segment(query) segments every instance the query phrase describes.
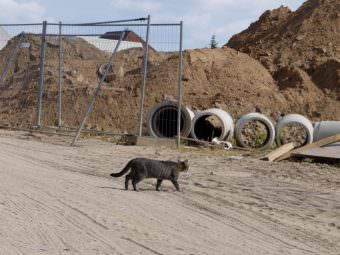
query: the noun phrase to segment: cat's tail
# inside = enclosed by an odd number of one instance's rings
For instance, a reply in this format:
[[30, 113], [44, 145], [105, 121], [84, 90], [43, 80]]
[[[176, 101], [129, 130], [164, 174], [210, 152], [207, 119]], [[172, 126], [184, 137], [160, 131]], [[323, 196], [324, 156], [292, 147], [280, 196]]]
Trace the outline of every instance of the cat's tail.
[[127, 173], [130, 168], [131, 168], [131, 163], [132, 165], [133, 160], [130, 160], [127, 164], [120, 172], [116, 173], [113, 173], [109, 175], [112, 177], [120, 177]]

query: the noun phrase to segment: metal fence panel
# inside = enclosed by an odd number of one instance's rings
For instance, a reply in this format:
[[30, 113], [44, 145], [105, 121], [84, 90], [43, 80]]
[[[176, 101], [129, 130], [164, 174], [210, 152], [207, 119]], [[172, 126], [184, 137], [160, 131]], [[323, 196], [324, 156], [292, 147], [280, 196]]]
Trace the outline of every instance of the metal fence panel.
[[[0, 46], [5, 45], [0, 51], [0, 76], [2, 81], [0, 85], [0, 102], [1, 106], [0, 121], [5, 121], [19, 125], [55, 126], [54, 127], [75, 129], [79, 127], [91, 97], [102, 76], [111, 54], [117, 44], [119, 37], [117, 32], [128, 31], [128, 36], [123, 39], [108, 75], [104, 80], [103, 85], [93, 106], [93, 110], [84, 126], [88, 129], [147, 135], [147, 113], [156, 104], [165, 99], [170, 98], [178, 102], [179, 109], [181, 109], [181, 93], [182, 24], [149, 24], [150, 17], [138, 19], [78, 24], [49, 23], [23, 24], [0, 24]], [[170, 130], [175, 126], [177, 136], [180, 125], [180, 115], [172, 110], [163, 116], [165, 126]], [[8, 43], [6, 36], [2, 36], [1, 30], [11, 38]], [[20, 36], [21, 32], [25, 32], [20, 43]], [[176, 136], [174, 132], [170, 132], [172, 137]], [[16, 50], [16, 45], [20, 45]]]
[[[38, 24], [0, 24], [0, 46], [0, 73], [1, 77], [0, 88], [0, 122], [14, 126], [30, 126], [35, 122], [37, 103], [37, 98], [36, 94], [39, 76], [39, 66], [42, 25], [41, 23]], [[37, 36], [37, 41], [33, 42], [29, 39], [33, 35]]]

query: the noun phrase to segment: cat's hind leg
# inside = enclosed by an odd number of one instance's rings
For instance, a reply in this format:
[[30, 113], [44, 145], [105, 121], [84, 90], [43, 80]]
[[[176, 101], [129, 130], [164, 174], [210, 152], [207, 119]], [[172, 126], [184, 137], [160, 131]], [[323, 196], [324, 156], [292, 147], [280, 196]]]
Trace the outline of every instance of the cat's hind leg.
[[136, 186], [136, 184], [143, 180], [145, 178], [139, 178], [137, 179], [133, 179], [132, 182], [133, 187], [135, 191], [139, 191], [139, 190]]
[[127, 175], [126, 174], [125, 183], [125, 189], [128, 190], [129, 182], [131, 178], [131, 176]]
[[157, 191], [161, 191], [159, 189], [163, 180], [161, 179], [157, 179], [156, 190]]
[[178, 180], [171, 180], [171, 181], [175, 187], [177, 191], [180, 191], [179, 185], [177, 181]]

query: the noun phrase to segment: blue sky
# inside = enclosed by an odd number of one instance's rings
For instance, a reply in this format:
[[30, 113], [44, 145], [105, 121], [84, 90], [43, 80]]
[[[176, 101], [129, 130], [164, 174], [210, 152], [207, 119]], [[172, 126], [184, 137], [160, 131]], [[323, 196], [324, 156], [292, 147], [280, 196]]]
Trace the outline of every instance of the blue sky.
[[23, 22], [39, 22], [43, 20], [53, 21], [74, 22], [86, 22], [121, 19], [140, 17], [144, 17], [150, 14], [153, 22], [177, 22], [183, 19], [184, 25], [184, 44], [185, 48], [200, 48], [208, 45], [212, 34], [215, 34], [220, 47], [225, 44], [230, 36], [241, 31], [249, 26], [250, 23], [256, 20], [266, 10], [276, 8], [282, 5], [288, 6], [293, 10], [297, 9], [304, 1], [302, 0], [171, 0], [88, 0], [0, 0], [0, 23]]

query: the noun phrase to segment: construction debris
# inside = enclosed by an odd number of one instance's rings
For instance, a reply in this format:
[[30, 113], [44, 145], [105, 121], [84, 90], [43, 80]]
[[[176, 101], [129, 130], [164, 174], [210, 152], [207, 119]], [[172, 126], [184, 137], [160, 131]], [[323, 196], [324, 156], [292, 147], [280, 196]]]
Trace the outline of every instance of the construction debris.
[[[290, 151], [277, 158], [276, 161], [279, 161], [290, 158], [291, 157], [300, 153], [307, 152], [307, 150], [308, 150], [316, 148], [320, 148], [327, 145], [333, 144], [340, 141], [340, 134], [336, 134], [338, 135], [331, 136], [318, 141], [311, 144], [306, 145], [302, 147]], [[335, 147], [335, 150], [339, 151], [339, 150], [338, 146], [333, 146], [333, 150]], [[340, 158], [340, 152], [337, 157], [339, 160]], [[328, 147], [331, 148], [332, 148], [332, 146]], [[329, 148], [328, 151], [329, 153]], [[304, 154], [299, 154], [302, 155]]]
[[211, 143], [214, 145], [223, 145], [225, 150], [229, 150], [233, 148], [232, 144], [230, 142], [226, 141], [221, 141], [216, 137], [213, 139], [212, 139]]
[[295, 148], [294, 143], [287, 143], [282, 146], [271, 152], [265, 156], [261, 158], [262, 160], [271, 161], [271, 162], [274, 161], [283, 155], [292, 150]]
[[292, 156], [297, 157], [304, 157], [321, 159], [330, 160], [340, 160], [340, 143], [333, 143], [322, 147], [318, 147], [305, 150], [300, 152], [295, 153], [294, 152]]

